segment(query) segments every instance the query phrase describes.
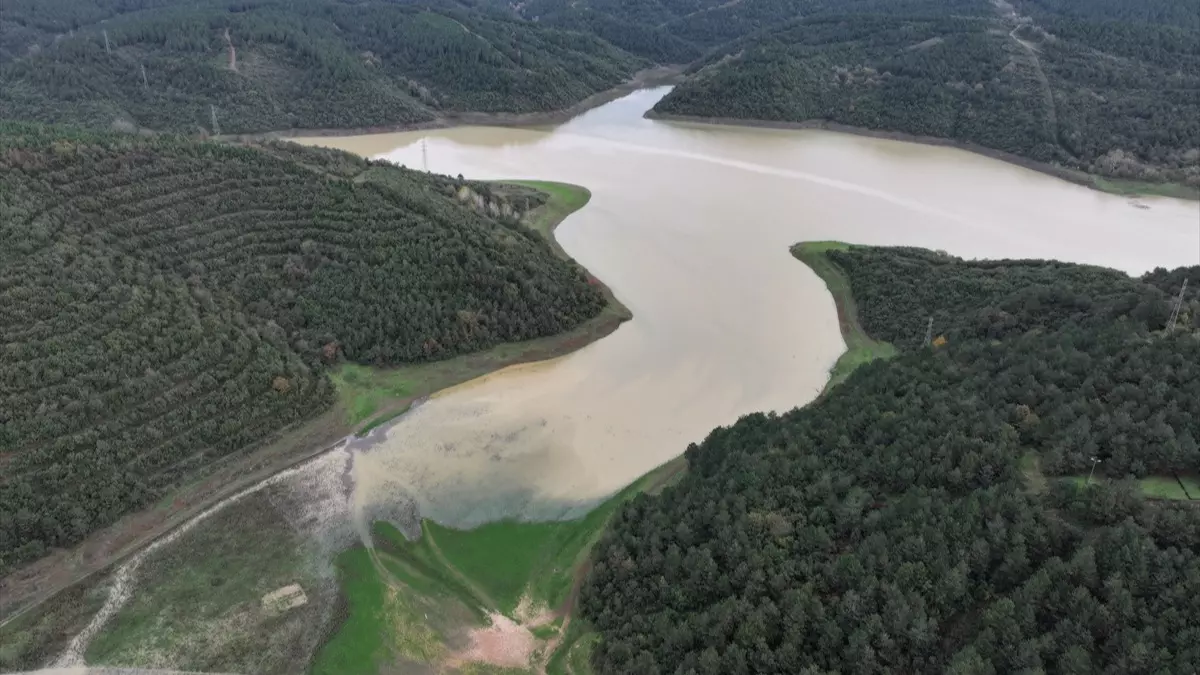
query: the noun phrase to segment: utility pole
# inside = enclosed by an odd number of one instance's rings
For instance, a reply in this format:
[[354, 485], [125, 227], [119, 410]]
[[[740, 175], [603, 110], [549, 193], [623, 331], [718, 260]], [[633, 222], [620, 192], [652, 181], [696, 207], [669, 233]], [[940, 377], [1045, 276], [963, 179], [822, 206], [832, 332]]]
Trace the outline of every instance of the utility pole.
[[925, 337], [924, 346], [928, 347], [932, 344], [933, 328], [933, 318], [931, 315], [928, 320], [926, 336]]
[[102, 33], [104, 38], [106, 53], [111, 54], [109, 39], [107, 33], [106, 29], [102, 29]]
[[1167, 332], [1169, 333], [1173, 331], [1176, 325], [1177, 321], [1183, 302], [1187, 287], [1188, 280], [1185, 278], [1167, 325]]
[[1087, 484], [1090, 485], [1092, 481], [1093, 476], [1096, 465], [1102, 461], [1102, 460], [1097, 457], [1091, 457], [1092, 464], [1087, 481]]

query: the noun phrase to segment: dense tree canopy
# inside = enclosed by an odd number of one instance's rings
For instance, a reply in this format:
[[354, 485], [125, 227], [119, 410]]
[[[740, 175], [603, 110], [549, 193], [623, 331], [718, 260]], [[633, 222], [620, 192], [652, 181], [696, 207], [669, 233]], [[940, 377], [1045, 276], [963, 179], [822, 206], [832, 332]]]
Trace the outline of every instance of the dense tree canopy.
[[[1154, 272], [1141, 281], [1098, 268], [1034, 261], [970, 262], [917, 249], [853, 249], [829, 254], [850, 279], [863, 325], [874, 336], [896, 341], [904, 350], [892, 360], [869, 363], [811, 406], [781, 415], [752, 415], [687, 449], [687, 476], [660, 496], [639, 498], [625, 508], [594, 554], [595, 565], [582, 597], [582, 611], [603, 633], [593, 660], [599, 673], [678, 674], [944, 672], [1191, 673], [1200, 653], [1200, 508], [1146, 500], [1126, 481], [1092, 483], [1047, 480], [1041, 473], [1075, 473], [1093, 452], [1105, 458], [1102, 472], [1114, 477], [1200, 470], [1200, 384], [1200, 303], [1191, 300], [1176, 331], [1163, 332], [1175, 280], [1200, 269]], [[923, 347], [925, 316], [936, 318], [939, 347]]]
[[592, 35], [539, 26], [510, 17], [462, 8], [454, 3], [435, 3], [433, 9], [409, 2], [344, 3], [331, 0], [201, 0], [137, 0], [117, 3], [106, 0], [39, 1], [17, 0], [5, 4], [4, 21], [0, 23], [0, 118], [82, 123], [97, 127], [142, 128], [224, 134], [294, 128], [340, 128], [412, 123], [430, 120], [445, 111], [526, 112], [562, 109], [626, 79], [645, 62]]
[[363, 363], [390, 364], [430, 360], [563, 331], [599, 313], [604, 301], [576, 266], [557, 258], [543, 239], [509, 217], [490, 218], [460, 204], [457, 195], [472, 186], [331, 151], [310, 150], [287, 144], [246, 147], [162, 137], [100, 135], [29, 125], [0, 125], [0, 569], [76, 541], [209, 465], [331, 405], [333, 393], [323, 365], [344, 358]]
[[1044, 162], [1112, 177], [1183, 183], [1200, 188], [1200, 4], [1176, 0], [1114, 5], [1095, 0], [1074, 3], [1039, 1], [994, 4], [967, 0], [880, 3], [869, 1], [832, 4], [813, 2], [802, 18], [780, 16], [781, 23], [721, 45], [692, 67], [693, 76], [657, 105], [658, 113], [789, 122], [826, 121], [863, 128], [964, 141]]
[[1200, 6], [1189, 0], [1152, 0], [1141, 2], [1038, 0], [653, 0], [475, 0], [342, 2], [338, 0], [77, 0], [12, 0], [0, 25], [0, 118], [81, 123], [100, 128], [138, 128], [224, 134], [294, 128], [342, 128], [422, 123], [456, 111], [529, 112], [562, 109], [618, 83], [649, 63], [690, 63], [690, 77], [655, 107], [658, 113], [785, 122], [819, 121], [965, 142], [1049, 164], [1113, 178], [1176, 183], [1200, 190]]
[[1161, 336], [1185, 277], [1200, 276], [1200, 267], [1155, 271], [1138, 280], [1105, 268], [1040, 261], [967, 261], [919, 249], [865, 249], [829, 253], [849, 276], [863, 326], [872, 335], [912, 350], [925, 338], [925, 317], [932, 317], [937, 331], [956, 346], [950, 356], [985, 379], [977, 389], [982, 403], [1007, 410], [1027, 446], [1042, 453], [1042, 467], [1051, 474], [1070, 474], [1088, 469], [1092, 455], [1104, 459], [1099, 471], [1115, 478], [1200, 470], [1200, 343], [1191, 332], [1200, 327], [1200, 292], [1186, 298], [1175, 333]]

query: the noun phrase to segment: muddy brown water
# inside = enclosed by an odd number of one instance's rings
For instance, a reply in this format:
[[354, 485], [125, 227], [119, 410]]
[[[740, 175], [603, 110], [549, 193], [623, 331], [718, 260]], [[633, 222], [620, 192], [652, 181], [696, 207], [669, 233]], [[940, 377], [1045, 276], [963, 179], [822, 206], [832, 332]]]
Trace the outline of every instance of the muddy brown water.
[[[351, 137], [296, 139], [432, 171], [478, 179], [527, 178], [574, 182], [593, 191], [592, 203], [560, 225], [556, 236], [567, 251], [609, 285], [636, 316], [612, 335], [564, 358], [501, 371], [439, 394], [354, 453], [354, 502], [363, 511], [405, 496], [414, 499], [424, 514], [449, 525], [468, 526], [503, 517], [551, 518], [573, 515], [703, 439], [710, 430], [754, 411], [785, 411], [814, 398], [843, 347], [832, 300], [820, 279], [788, 253], [797, 241], [830, 239], [869, 244], [922, 246], [968, 257], [1044, 257], [1106, 265], [1131, 272], [1200, 262], [1200, 204], [1163, 198], [1131, 199], [1099, 193], [1033, 171], [959, 150], [813, 130], [791, 131], [683, 124], [648, 120], [641, 117], [668, 88], [641, 90], [552, 128], [471, 127]], [[924, 332], [924, 317], [913, 317], [913, 332]]]

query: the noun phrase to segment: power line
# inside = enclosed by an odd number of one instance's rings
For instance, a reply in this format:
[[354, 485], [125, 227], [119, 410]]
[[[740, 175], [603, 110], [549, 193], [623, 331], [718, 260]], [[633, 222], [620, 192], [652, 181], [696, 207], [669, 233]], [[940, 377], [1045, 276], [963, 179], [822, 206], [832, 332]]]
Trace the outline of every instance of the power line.
[[1185, 278], [1171, 314], [1170, 318], [1167, 325], [1167, 332], [1174, 331], [1183, 302], [1187, 287], [1188, 279]]

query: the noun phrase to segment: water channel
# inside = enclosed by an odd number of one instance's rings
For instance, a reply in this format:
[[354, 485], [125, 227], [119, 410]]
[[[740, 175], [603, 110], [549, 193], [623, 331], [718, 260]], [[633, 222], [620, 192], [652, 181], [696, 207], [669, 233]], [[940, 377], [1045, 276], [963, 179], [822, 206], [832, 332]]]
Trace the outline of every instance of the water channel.
[[[865, 244], [922, 246], [968, 257], [1043, 257], [1106, 265], [1133, 273], [1200, 262], [1200, 204], [1162, 198], [1137, 200], [1104, 194], [966, 151], [820, 131], [790, 131], [670, 123], [642, 118], [667, 88], [641, 90], [551, 129], [477, 127], [301, 140], [431, 171], [477, 179], [528, 178], [574, 182], [592, 190], [592, 202], [561, 225], [556, 236], [567, 251], [614, 290], [636, 317], [607, 338], [555, 361], [511, 368], [442, 393], [409, 414], [353, 459], [354, 505], [361, 511], [402, 496], [414, 499], [423, 514], [450, 525], [467, 526], [503, 517], [551, 518], [572, 515], [700, 441], [713, 428], [755, 411], [783, 411], [810, 401], [822, 387], [843, 346], [832, 301], [820, 279], [788, 253], [797, 241], [835, 239]], [[913, 331], [924, 332], [924, 317], [913, 317]]]

